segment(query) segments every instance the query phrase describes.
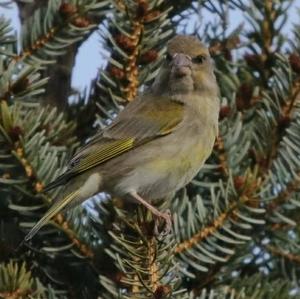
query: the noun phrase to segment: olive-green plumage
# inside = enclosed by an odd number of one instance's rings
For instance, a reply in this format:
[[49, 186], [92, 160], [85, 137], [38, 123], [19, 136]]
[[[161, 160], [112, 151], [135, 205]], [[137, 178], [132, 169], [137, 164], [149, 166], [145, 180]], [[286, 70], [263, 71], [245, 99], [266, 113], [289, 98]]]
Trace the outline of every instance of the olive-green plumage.
[[135, 200], [145, 205], [157, 216], [164, 217], [167, 221], [167, 216], [157, 210], [150, 204], [153, 200], [167, 196], [186, 185], [198, 172], [210, 154], [218, 131], [218, 118], [219, 110], [218, 89], [213, 70], [213, 65], [207, 48], [195, 38], [190, 36], [176, 36], [168, 44], [166, 57], [161, 67], [160, 71], [151, 88], [141, 95], [134, 101], [127, 105], [110, 126], [98, 133], [89, 143], [79, 150], [70, 162], [67, 171], [48, 186], [47, 190], [63, 184], [65, 189], [47, 213], [36, 225], [26, 237], [26, 240], [30, 239], [40, 228], [44, 224], [63, 208], [70, 207], [81, 202], [98, 193], [104, 191], [113, 195]]

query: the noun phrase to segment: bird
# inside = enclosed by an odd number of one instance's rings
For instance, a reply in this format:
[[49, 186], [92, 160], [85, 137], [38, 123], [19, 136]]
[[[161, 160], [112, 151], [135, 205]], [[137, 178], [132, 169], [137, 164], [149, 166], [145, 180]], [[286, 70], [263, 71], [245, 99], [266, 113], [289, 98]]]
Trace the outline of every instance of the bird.
[[158, 74], [151, 85], [133, 101], [126, 105], [109, 126], [96, 133], [94, 137], [77, 152], [69, 162], [66, 171], [43, 189], [45, 192], [62, 185], [63, 189], [50, 208], [25, 237], [25, 241], [29, 240], [48, 222], [60, 211], [77, 205], [100, 192], [106, 192], [114, 196], [139, 203], [151, 211], [155, 219], [163, 220], [169, 229], [172, 224], [171, 216], [169, 211], [162, 212], [155, 207], [155, 201], [166, 197], [187, 185], [197, 174], [211, 153], [218, 133], [218, 119], [220, 106], [219, 99], [219, 89], [214, 73], [214, 64], [208, 49], [197, 37], [185, 35], [175, 35], [167, 44], [166, 51]]

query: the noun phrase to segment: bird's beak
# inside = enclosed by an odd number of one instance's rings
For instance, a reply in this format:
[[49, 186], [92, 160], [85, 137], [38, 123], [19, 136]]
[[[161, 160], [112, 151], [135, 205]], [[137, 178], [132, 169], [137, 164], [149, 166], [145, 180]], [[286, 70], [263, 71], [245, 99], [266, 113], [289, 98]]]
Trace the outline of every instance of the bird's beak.
[[191, 70], [192, 62], [190, 57], [189, 56], [182, 53], [175, 53], [173, 57], [171, 67], [171, 72], [173, 76], [178, 77], [184, 77], [191, 74]]

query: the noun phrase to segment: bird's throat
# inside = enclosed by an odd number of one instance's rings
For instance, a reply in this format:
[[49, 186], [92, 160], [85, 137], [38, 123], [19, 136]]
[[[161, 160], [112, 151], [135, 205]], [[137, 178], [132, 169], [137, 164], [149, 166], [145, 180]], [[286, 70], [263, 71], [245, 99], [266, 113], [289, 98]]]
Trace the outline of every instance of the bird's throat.
[[170, 77], [169, 86], [172, 93], [172, 94], [177, 93], [185, 93], [192, 92], [194, 89], [194, 81], [192, 77], [193, 76], [172, 76]]

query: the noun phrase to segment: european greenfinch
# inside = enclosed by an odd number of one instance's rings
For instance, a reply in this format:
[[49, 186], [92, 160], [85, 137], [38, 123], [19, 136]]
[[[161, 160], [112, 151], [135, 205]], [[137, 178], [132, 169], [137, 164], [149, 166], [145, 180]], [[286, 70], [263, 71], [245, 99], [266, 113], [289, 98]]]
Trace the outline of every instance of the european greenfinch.
[[45, 191], [63, 184], [63, 191], [43, 218], [34, 226], [24, 240], [29, 240], [46, 223], [61, 210], [78, 204], [100, 192], [107, 192], [114, 196], [133, 200], [147, 207], [157, 219], [163, 218], [170, 228], [171, 218], [169, 213], [163, 213], [153, 206], [156, 199], [164, 198], [189, 183], [197, 173], [211, 153], [218, 130], [219, 102], [217, 85], [213, 70], [213, 64], [207, 48], [195, 37], [179, 35], [170, 40], [167, 46], [167, 52], [159, 72], [151, 87], [124, 108], [110, 125], [99, 133], [88, 143], [80, 149], [71, 160], [65, 173], [60, 176], [46, 187]]

